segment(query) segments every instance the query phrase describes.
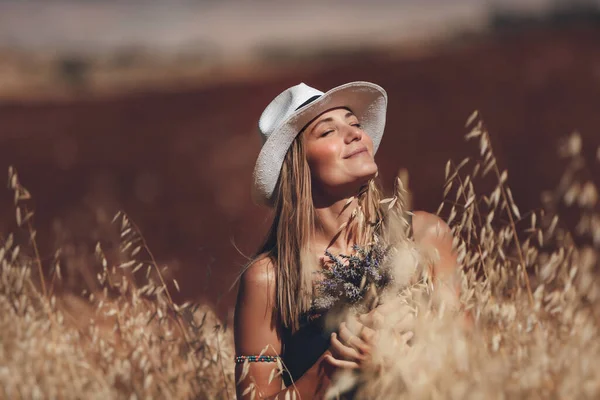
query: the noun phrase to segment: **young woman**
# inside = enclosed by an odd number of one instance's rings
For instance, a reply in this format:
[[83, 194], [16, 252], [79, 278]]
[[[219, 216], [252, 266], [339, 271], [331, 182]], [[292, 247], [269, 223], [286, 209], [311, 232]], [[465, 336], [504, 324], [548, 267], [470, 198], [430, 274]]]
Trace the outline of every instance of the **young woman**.
[[[324, 264], [319, 262], [327, 249], [334, 254], [350, 254], [354, 244], [363, 245], [381, 228], [383, 215], [379, 208], [379, 188], [373, 183], [378, 169], [373, 158], [383, 134], [386, 116], [387, 94], [380, 86], [366, 82], [352, 82], [323, 93], [302, 83], [283, 91], [265, 109], [259, 121], [259, 129], [263, 143], [254, 171], [253, 195], [255, 199], [274, 208], [274, 220], [264, 244], [241, 274], [235, 313], [236, 382], [243, 378], [237, 387], [238, 399], [250, 384], [255, 393], [265, 398], [284, 398], [287, 392], [295, 391], [302, 398], [319, 398], [325, 393], [335, 372], [347, 368], [362, 368], [371, 361], [370, 355], [377, 329], [376, 321], [392, 312], [402, 313], [407, 311], [393, 304], [385, 304], [353, 321], [351, 326], [343, 322], [331, 333], [323, 323], [323, 317], [310, 316], [313, 287], [312, 272]], [[448, 226], [436, 217], [424, 212], [414, 212], [412, 231], [415, 241], [428, 242], [437, 248], [440, 257], [434, 268], [434, 275], [441, 279], [451, 274], [456, 262]], [[340, 234], [340, 226], [349, 221], [358, 206], [367, 223], [349, 226]], [[273, 378], [272, 372], [278, 357], [285, 364], [286, 372]], [[404, 341], [410, 337], [410, 318], [406, 317], [401, 331]], [[245, 359], [250, 361], [244, 372]]]

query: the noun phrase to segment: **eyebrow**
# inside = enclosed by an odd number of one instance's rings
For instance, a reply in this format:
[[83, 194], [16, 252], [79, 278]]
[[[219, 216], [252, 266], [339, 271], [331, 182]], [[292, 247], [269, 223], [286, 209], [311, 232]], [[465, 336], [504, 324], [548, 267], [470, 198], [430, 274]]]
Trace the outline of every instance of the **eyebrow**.
[[[333, 120], [333, 118], [331, 116], [320, 121], [312, 128], [311, 133], [315, 131], [315, 130], [321, 123], [332, 122]], [[344, 118], [347, 119], [352, 116], [356, 116], [350, 111], [348, 111], [345, 116]]]

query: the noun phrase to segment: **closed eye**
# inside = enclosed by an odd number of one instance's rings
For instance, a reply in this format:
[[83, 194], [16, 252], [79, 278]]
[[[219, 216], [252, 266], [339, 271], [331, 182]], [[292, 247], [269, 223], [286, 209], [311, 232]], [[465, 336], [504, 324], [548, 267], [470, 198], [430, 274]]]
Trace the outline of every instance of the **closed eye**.
[[320, 137], [324, 137], [328, 135], [328, 134], [333, 132], [333, 130], [329, 130], [324, 132], [320, 135]]
[[352, 124], [352, 126], [355, 126], [359, 128], [361, 127], [361, 124], [359, 123], [354, 123], [356, 124]]

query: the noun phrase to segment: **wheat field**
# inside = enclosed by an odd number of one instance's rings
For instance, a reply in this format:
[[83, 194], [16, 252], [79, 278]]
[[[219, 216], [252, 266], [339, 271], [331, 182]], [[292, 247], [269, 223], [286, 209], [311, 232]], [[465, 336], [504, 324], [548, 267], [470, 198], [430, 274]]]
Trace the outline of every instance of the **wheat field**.
[[[537, 398], [600, 398], [600, 371], [596, 366], [600, 353], [598, 322], [600, 314], [600, 209], [598, 190], [589, 171], [589, 163], [600, 162], [600, 148], [596, 160], [586, 160], [582, 155], [583, 142], [577, 132], [567, 136], [557, 152], [566, 167], [557, 187], [542, 194], [539, 209], [522, 211], [513, 200], [508, 172], [501, 169], [494, 155], [491, 136], [477, 112], [467, 120], [466, 145], [472, 147], [473, 157], [457, 162], [449, 161], [445, 171], [444, 199], [438, 210], [453, 230], [459, 262], [460, 304], [450, 307], [442, 300], [433, 303], [430, 285], [412, 285], [401, 293], [414, 308], [416, 319], [415, 339], [410, 347], [396, 345], [384, 337], [378, 349], [384, 367], [340, 374], [331, 392], [332, 397], [358, 383], [358, 398], [476, 399]], [[235, 394], [233, 334], [206, 304], [176, 304], [171, 296], [180, 286], [156, 260], [138, 227], [122, 212], [112, 220], [120, 239], [116, 249], [99, 242], [95, 249], [97, 264], [89, 267], [96, 284], [73, 288], [63, 284], [64, 266], [59, 250], [45, 275], [36, 241], [34, 218], [30, 205], [31, 195], [21, 183], [15, 168], [9, 170], [9, 188], [14, 192], [16, 231], [0, 238], [0, 396], [9, 399], [49, 398], [182, 399], [234, 399]], [[395, 261], [399, 270], [405, 271], [408, 262], [401, 251]], [[249, 390], [246, 397], [261, 397], [257, 390]], [[470, 316], [468, 327], [464, 322], [464, 315]]]

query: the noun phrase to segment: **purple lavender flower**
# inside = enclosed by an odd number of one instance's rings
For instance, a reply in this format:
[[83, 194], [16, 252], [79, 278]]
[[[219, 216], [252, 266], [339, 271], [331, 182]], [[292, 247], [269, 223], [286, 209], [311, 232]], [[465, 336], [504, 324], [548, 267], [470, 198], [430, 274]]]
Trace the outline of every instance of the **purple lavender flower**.
[[323, 279], [317, 282], [316, 289], [316, 296], [313, 302], [313, 310], [327, 310], [340, 303], [355, 305], [363, 300], [371, 285], [380, 293], [393, 279], [391, 268], [385, 263], [390, 247], [384, 247], [380, 242], [365, 247], [353, 246], [354, 253], [350, 255], [342, 255], [336, 256], [328, 251], [324, 252], [330, 262], [330, 266], [317, 273], [323, 274]]

